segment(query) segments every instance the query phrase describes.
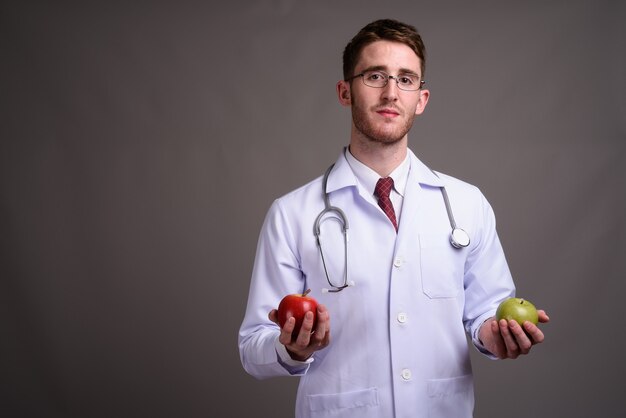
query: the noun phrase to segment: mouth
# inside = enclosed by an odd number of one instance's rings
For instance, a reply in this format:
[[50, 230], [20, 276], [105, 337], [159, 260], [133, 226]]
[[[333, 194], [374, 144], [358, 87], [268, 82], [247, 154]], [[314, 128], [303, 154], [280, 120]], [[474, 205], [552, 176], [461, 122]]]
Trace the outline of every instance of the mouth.
[[384, 117], [390, 118], [394, 118], [400, 115], [400, 113], [394, 109], [390, 108], [381, 108], [383, 109], [379, 109], [375, 112]]

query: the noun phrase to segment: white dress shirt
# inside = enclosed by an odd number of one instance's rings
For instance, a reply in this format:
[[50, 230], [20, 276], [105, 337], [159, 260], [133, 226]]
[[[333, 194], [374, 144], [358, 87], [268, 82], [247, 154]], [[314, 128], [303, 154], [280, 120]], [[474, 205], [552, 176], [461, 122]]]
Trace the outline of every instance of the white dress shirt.
[[[410, 165], [410, 159], [408, 153], [403, 162], [388, 175], [394, 180], [394, 186], [390, 194], [390, 199], [393, 205], [398, 225], [399, 225], [402, 211], [402, 206]], [[377, 173], [366, 165], [356, 159], [346, 146], [345, 153], [346, 159], [356, 178], [359, 185], [367, 191], [373, 196], [376, 185], [380, 177]]]

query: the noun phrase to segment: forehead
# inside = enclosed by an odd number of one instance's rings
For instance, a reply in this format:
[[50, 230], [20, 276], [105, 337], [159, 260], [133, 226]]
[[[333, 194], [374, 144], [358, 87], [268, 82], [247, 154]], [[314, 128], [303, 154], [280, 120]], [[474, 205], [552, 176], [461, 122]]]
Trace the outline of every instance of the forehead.
[[391, 72], [401, 71], [409, 71], [420, 74], [420, 59], [410, 47], [402, 43], [390, 41], [380, 40], [369, 44], [363, 48], [355, 67], [355, 72], [360, 72], [369, 68], [375, 68], [384, 69]]

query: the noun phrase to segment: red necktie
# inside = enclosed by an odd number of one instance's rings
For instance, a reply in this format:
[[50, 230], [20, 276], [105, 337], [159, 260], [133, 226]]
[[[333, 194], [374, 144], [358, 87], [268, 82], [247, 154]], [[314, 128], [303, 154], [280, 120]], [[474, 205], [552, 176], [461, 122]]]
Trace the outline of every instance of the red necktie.
[[398, 228], [395, 213], [392, 203], [389, 197], [394, 182], [390, 176], [385, 178], [380, 178], [377, 183], [375, 189], [374, 193], [377, 198], [378, 196], [378, 203], [381, 208], [385, 213], [391, 221], [397, 232]]

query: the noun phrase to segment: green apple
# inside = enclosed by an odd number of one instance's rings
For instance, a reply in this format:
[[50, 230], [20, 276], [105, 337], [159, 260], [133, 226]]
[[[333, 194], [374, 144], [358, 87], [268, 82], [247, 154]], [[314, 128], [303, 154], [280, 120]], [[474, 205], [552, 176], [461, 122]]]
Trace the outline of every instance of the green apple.
[[501, 319], [512, 320], [516, 320], [521, 326], [526, 320], [536, 325], [538, 322], [538, 314], [534, 305], [527, 300], [520, 298], [509, 298], [501, 302], [496, 311], [496, 317], [499, 322]]

